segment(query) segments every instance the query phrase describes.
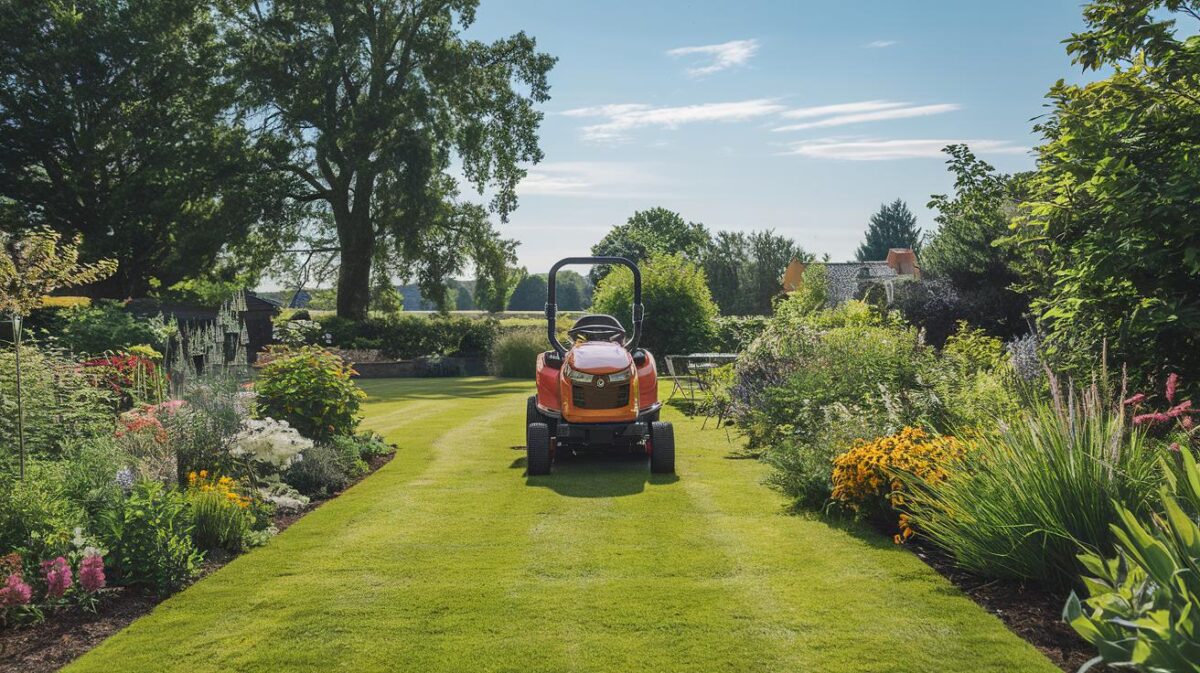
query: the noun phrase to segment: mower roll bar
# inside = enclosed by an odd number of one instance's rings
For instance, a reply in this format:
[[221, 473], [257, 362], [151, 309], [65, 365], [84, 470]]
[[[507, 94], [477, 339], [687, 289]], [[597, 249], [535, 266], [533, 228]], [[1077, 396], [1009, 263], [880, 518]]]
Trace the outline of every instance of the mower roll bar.
[[634, 281], [632, 314], [633, 322], [633, 335], [623, 345], [630, 352], [636, 350], [641, 337], [644, 312], [640, 271], [635, 263], [624, 257], [602, 256], [592, 257], [570, 257], [560, 260], [551, 267], [547, 281], [547, 302], [545, 306], [545, 313], [548, 322], [547, 331], [549, 342], [560, 357], [565, 354], [566, 348], [557, 340], [556, 327], [557, 308], [556, 299], [556, 274], [564, 265], [590, 265], [604, 264], [613, 265], [623, 265], [632, 271]]

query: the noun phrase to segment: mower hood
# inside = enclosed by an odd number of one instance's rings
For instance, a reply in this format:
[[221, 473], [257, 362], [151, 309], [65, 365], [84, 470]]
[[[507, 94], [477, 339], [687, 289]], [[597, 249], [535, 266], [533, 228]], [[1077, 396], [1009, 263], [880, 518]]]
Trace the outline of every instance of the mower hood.
[[598, 341], [587, 341], [575, 345], [567, 354], [566, 362], [572, 369], [591, 374], [609, 374], [628, 369], [633, 363], [633, 359], [629, 352], [619, 343]]

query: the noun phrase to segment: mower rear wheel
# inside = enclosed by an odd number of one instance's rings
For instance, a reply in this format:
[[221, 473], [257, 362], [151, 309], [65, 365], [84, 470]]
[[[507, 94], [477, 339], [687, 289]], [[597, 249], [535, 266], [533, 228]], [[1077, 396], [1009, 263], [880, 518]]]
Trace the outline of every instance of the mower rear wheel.
[[552, 456], [549, 429], [545, 423], [535, 422], [527, 425], [527, 472], [530, 476], [550, 474], [551, 469]]
[[675, 474], [675, 449], [673, 431], [673, 425], [669, 422], [656, 422], [651, 423], [650, 438], [651, 447], [650, 458], [651, 473], [660, 474]]

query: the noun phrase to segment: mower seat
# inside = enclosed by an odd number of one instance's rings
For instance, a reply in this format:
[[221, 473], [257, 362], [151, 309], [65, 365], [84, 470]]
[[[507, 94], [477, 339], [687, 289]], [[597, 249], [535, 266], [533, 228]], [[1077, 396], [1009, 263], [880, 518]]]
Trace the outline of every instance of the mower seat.
[[578, 318], [568, 332], [571, 339], [582, 339], [590, 341], [618, 341], [625, 339], [625, 330], [619, 321], [611, 315], [599, 314], [590, 314]]

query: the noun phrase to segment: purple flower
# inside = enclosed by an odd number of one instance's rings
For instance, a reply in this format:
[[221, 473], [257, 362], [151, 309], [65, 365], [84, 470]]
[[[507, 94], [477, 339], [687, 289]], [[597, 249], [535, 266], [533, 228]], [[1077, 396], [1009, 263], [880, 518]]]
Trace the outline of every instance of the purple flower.
[[0, 608], [29, 604], [32, 598], [32, 590], [30, 586], [24, 582], [20, 573], [14, 573], [9, 575], [4, 585], [0, 587]]
[[42, 561], [41, 567], [47, 583], [47, 596], [51, 598], [61, 598], [73, 584], [73, 575], [69, 563], [61, 556], [51, 561]]
[[80, 583], [84, 590], [90, 593], [98, 591], [106, 586], [106, 580], [103, 560], [100, 555], [92, 555], [84, 558], [81, 563], [79, 575]]

